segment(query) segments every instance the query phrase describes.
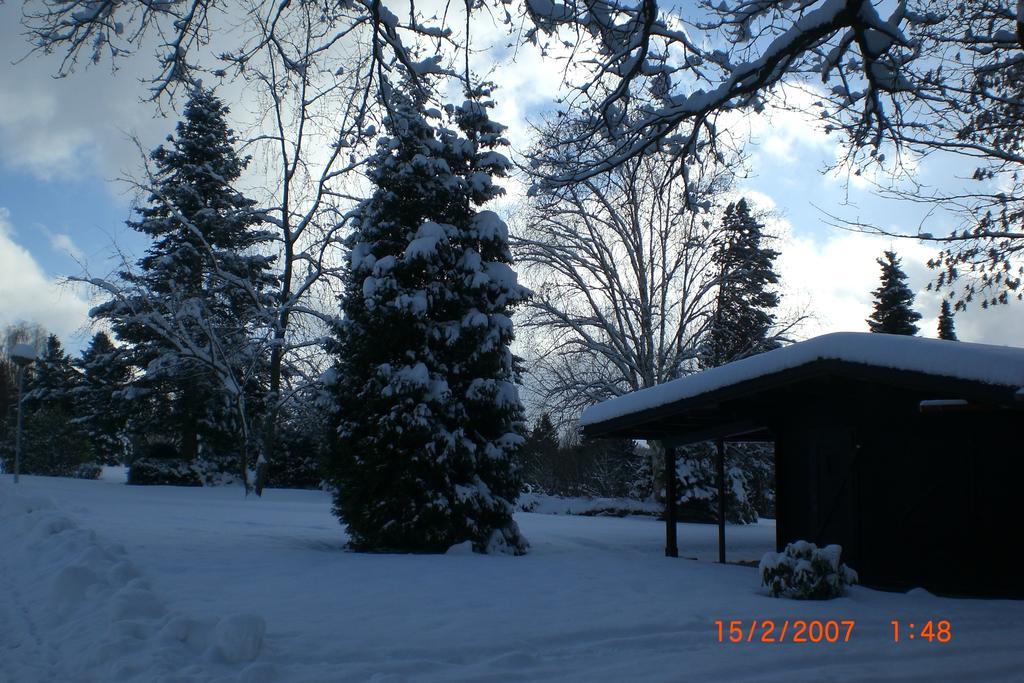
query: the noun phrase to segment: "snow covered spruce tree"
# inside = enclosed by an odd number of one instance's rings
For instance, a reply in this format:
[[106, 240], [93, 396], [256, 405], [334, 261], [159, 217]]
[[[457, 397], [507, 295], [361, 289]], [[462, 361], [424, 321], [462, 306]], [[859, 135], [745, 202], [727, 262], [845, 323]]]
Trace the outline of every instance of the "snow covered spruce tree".
[[36, 362], [28, 371], [24, 404], [24, 420], [22, 472], [26, 474], [69, 476], [78, 474], [82, 465], [92, 459], [93, 454], [85, 431], [75, 418], [74, 393], [81, 384], [81, 376], [74, 368], [58, 337], [50, 334]]
[[273, 297], [267, 293], [277, 280], [270, 270], [273, 259], [258, 252], [272, 237], [256, 227], [264, 220], [252, 201], [233, 188], [247, 163], [234, 149], [236, 138], [226, 121], [228, 109], [211, 91], [198, 86], [193, 89], [175, 134], [149, 156], [156, 167], [142, 188], [149, 193], [148, 204], [137, 210], [140, 218], [127, 224], [154, 240], [135, 268], [123, 270], [115, 280], [88, 279], [112, 298], [92, 310], [92, 317], [109, 321], [132, 363], [143, 372], [132, 384], [131, 396], [161, 403], [164, 409], [153, 411], [137, 410], [133, 428], [150, 441], [169, 430], [179, 456], [192, 461], [201, 453], [218, 458], [238, 456], [242, 481], [247, 484], [248, 444], [262, 362], [258, 340], [268, 310], [273, 311]]
[[871, 332], [914, 336], [920, 328], [915, 323], [921, 319], [921, 314], [913, 310], [914, 294], [906, 282], [907, 277], [901, 268], [900, 260], [893, 251], [885, 251], [883, 258], [876, 259], [881, 268], [881, 282], [879, 287], [873, 291], [874, 301], [874, 309], [867, 321]]
[[[714, 367], [780, 347], [775, 312], [779, 302], [779, 294], [771, 288], [780, 281], [773, 264], [780, 252], [764, 246], [764, 225], [752, 212], [746, 198], [727, 206], [723, 215], [715, 258], [719, 272], [719, 282], [714, 304], [714, 310], [699, 359], [702, 368]], [[756, 522], [758, 510], [752, 505], [755, 499], [765, 508], [759, 511], [766, 515], [772, 511], [766, 503], [774, 498], [773, 451], [769, 445], [750, 443], [728, 444], [725, 453], [726, 461], [727, 517], [733, 523]], [[709, 522], [717, 518], [718, 498], [714, 446], [705, 442], [680, 449], [677, 465], [680, 519]]]
[[74, 367], [70, 356], [66, 353], [60, 340], [55, 334], [49, 334], [44, 347], [32, 369], [31, 378], [26, 387], [25, 405], [29, 408], [44, 406], [58, 407], [70, 414], [73, 406], [72, 396], [74, 388], [80, 384], [81, 377]]
[[950, 340], [957, 340], [955, 329], [954, 316], [950, 302], [947, 300], [943, 300], [941, 306], [937, 329], [939, 339]]
[[544, 412], [535, 421], [525, 438], [524, 444], [518, 449], [517, 458], [522, 478], [526, 489], [548, 493], [552, 492], [555, 487], [555, 469], [554, 465], [560, 454], [559, 434], [552, 421], [549, 413]]
[[101, 331], [96, 333], [75, 364], [82, 374], [82, 383], [73, 391], [76, 419], [89, 437], [96, 461], [106, 464], [117, 464], [124, 459], [123, 434], [128, 415], [121, 394], [128, 381], [130, 368], [126, 364], [121, 351], [114, 346], [109, 336]]
[[[346, 241], [349, 263], [342, 300], [343, 315], [334, 349], [338, 379], [334, 391], [339, 423], [329, 466], [337, 491], [334, 510], [346, 525], [355, 549], [439, 552], [468, 539], [476, 552], [524, 553], [528, 546], [512, 517], [512, 504], [520, 492], [521, 481], [513, 459], [524, 438], [523, 414], [509, 345], [514, 337], [509, 312], [529, 295], [512, 270], [506, 225], [492, 212], [475, 208], [503, 192], [491, 179], [505, 175], [511, 163], [493, 149], [506, 143], [502, 126], [488, 119], [488, 87], [470, 92], [462, 106], [446, 106], [444, 113], [429, 108], [412, 87], [394, 88], [385, 83], [382, 93], [390, 111], [385, 120], [386, 132], [370, 162], [370, 177], [377, 190], [353, 212], [353, 232]], [[427, 117], [451, 120], [458, 130], [432, 124]]]
[[741, 198], [738, 202], [728, 204], [722, 220], [722, 234], [717, 259], [721, 275], [715, 305], [715, 310], [700, 363], [705, 367], [713, 367], [779, 347], [779, 341], [772, 336], [775, 319], [774, 309], [779, 305], [779, 294], [770, 288], [779, 282], [779, 277], [772, 267], [780, 252], [764, 246], [763, 224], [753, 216], [745, 199]]

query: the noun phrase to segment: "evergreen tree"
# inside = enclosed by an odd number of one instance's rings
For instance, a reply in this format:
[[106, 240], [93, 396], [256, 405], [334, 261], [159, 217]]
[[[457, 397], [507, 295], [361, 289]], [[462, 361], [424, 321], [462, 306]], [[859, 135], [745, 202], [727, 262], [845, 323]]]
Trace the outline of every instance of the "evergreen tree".
[[[677, 464], [678, 515], [681, 521], [713, 522], [718, 520], [717, 448], [712, 442], [702, 442], [685, 446], [679, 449]], [[726, 518], [729, 523], [744, 524], [757, 522], [758, 512], [754, 507], [750, 492], [754, 487], [750, 479], [753, 473], [749, 470], [750, 452], [746, 449], [737, 447], [748, 444], [726, 444], [725, 455]]]
[[0, 350], [0, 441], [6, 440], [8, 422], [12, 420], [17, 401], [17, 366]]
[[32, 346], [38, 356], [45, 347], [48, 336], [47, 331], [38, 324], [23, 322], [6, 325], [0, 332], [0, 458], [9, 473], [14, 454], [15, 440], [16, 415], [18, 398], [18, 366], [10, 359], [9, 354], [15, 345], [24, 343]]
[[[780, 282], [773, 263], [780, 252], [763, 246], [764, 224], [753, 216], [744, 198], [726, 208], [722, 223], [723, 239], [717, 257], [721, 275], [714, 316], [708, 335], [705, 354], [699, 359], [703, 367], [713, 367], [780, 347], [779, 342], [770, 336], [775, 320], [774, 309], [779, 305], [779, 294], [770, 288]], [[763, 445], [742, 443], [727, 445], [727, 485], [729, 492], [727, 515], [730, 521], [743, 523], [756, 520], [757, 514], [751, 501], [774, 499], [773, 474], [770, 455], [766, 463]], [[679, 461], [681, 514], [686, 518], [705, 522], [717, 518], [717, 487], [712, 444], [700, 444], [684, 448]]]
[[913, 310], [914, 294], [906, 282], [907, 277], [900, 266], [900, 260], [893, 251], [884, 251], [884, 257], [876, 260], [882, 270], [880, 287], [873, 291], [874, 301], [874, 311], [867, 321], [871, 332], [914, 336], [919, 330], [916, 324], [922, 315]]
[[523, 480], [530, 488], [552, 494], [555, 485], [555, 461], [559, 454], [559, 436], [549, 414], [545, 412], [538, 417], [524, 443], [517, 453]]
[[275, 432], [274, 457], [267, 470], [267, 486], [277, 488], [299, 488], [314, 489], [320, 487], [325, 478], [322, 464], [330, 440], [328, 436], [336, 425], [322, 401], [325, 397], [322, 384], [302, 391], [281, 408]]
[[[344, 317], [337, 330], [335, 399], [339, 422], [330, 467], [337, 490], [334, 510], [346, 525], [354, 549], [439, 552], [468, 539], [476, 552], [525, 552], [528, 546], [512, 517], [512, 505], [522, 488], [513, 457], [523, 442], [524, 425], [510, 346], [512, 340], [511, 309], [529, 296], [510, 267], [507, 228], [494, 212], [476, 209], [502, 192], [491, 177], [506, 175], [511, 163], [493, 148], [506, 144], [502, 127], [487, 118], [487, 88], [470, 93], [463, 105], [425, 112], [425, 101], [383, 85], [389, 112], [384, 123], [387, 131], [370, 163], [370, 177], [377, 190], [354, 211], [353, 231], [346, 243], [349, 259], [342, 305]], [[427, 114], [452, 121], [458, 130], [429, 124]]]
[[76, 363], [84, 379], [74, 393], [77, 419], [89, 437], [94, 455], [99, 462], [112, 465], [124, 461], [123, 431], [128, 417], [123, 406], [122, 394], [129, 377], [129, 368], [126, 364], [119, 349], [115, 347], [107, 334], [101, 331], [96, 333]]
[[775, 321], [774, 309], [779, 305], [779, 294], [769, 289], [780, 281], [772, 267], [780, 252], [764, 246], [763, 224], [752, 215], [745, 198], [727, 206], [722, 223], [723, 234], [721, 245], [716, 256], [721, 274], [713, 321], [708, 334], [705, 353], [701, 359], [703, 367], [712, 367], [779, 347], [778, 342], [769, 336]]
[[257, 227], [264, 219], [250, 200], [232, 188], [249, 161], [235, 153], [237, 138], [226, 122], [228, 108], [209, 89], [193, 88], [174, 136], [150, 155], [155, 167], [150, 197], [129, 226], [153, 239], [135, 271], [122, 271], [123, 294], [93, 309], [93, 316], [109, 320], [131, 364], [143, 371], [133, 382], [127, 395], [150, 404], [133, 410], [131, 429], [142, 434], [144, 442], [163, 443], [170, 436], [183, 459], [192, 460], [202, 451], [206, 454], [243, 449], [246, 444], [236, 405], [255, 406], [256, 380], [241, 382], [240, 378], [252, 378], [261, 361], [249, 340], [263, 323], [263, 316], [274, 303], [268, 292], [276, 280], [270, 269], [274, 258], [259, 254], [259, 248], [271, 241], [271, 234]]
[[938, 321], [938, 338], [946, 340], [958, 340], [955, 332], [954, 317], [951, 306], [948, 300], [943, 300]]
[[635, 485], [635, 475], [643, 464], [633, 439], [597, 439], [583, 441], [574, 448], [581, 453], [581, 458], [587, 464], [584, 482], [584, 495], [598, 497], [623, 498], [629, 496]]
[[82, 465], [93, 459], [93, 453], [85, 432], [75, 418], [75, 393], [83, 381], [57, 336], [50, 334], [38, 358], [29, 371], [25, 383], [22, 473], [29, 474], [71, 476], [77, 474]]
[[50, 334], [47, 339], [44, 349], [32, 367], [31, 377], [26, 386], [25, 406], [32, 409], [42, 406], [57, 407], [69, 415], [72, 411], [74, 389], [81, 384], [81, 377], [73, 365], [70, 356], [64, 351], [62, 343], [56, 335]]

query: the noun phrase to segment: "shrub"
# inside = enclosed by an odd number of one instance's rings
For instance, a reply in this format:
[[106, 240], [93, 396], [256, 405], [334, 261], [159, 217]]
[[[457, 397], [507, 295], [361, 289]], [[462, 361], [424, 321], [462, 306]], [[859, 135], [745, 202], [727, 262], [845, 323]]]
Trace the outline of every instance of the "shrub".
[[241, 477], [238, 471], [239, 460], [238, 455], [233, 453], [223, 454], [205, 453], [191, 462], [191, 467], [197, 476], [202, 486], [224, 486], [241, 484]]
[[139, 457], [149, 460], [179, 460], [180, 456], [178, 448], [175, 442], [170, 439], [158, 436], [144, 438], [136, 445], [135, 450]]
[[303, 431], [295, 426], [287, 424], [283, 425], [278, 435], [278, 444], [270, 463], [268, 473], [267, 486], [277, 488], [318, 489], [324, 477], [321, 467], [321, 453], [320, 444], [314, 432]]
[[842, 548], [838, 545], [829, 545], [819, 549], [815, 544], [804, 541], [797, 541], [787, 545], [782, 553], [766, 552], [759, 565], [762, 583], [767, 586], [773, 597], [786, 597], [794, 599], [831, 599], [843, 594], [845, 587], [857, 582], [857, 573], [840, 562]]
[[[32, 475], [74, 477], [81, 464], [92, 460], [91, 445], [85, 432], [72, 421], [68, 413], [58, 407], [39, 407], [25, 414], [20, 469], [22, 475]], [[11, 424], [7, 435], [0, 434], [0, 456], [3, 460], [4, 471], [12, 473], [15, 459], [15, 426]]]
[[100, 464], [93, 462], [84, 463], [79, 466], [73, 475], [75, 478], [88, 479], [99, 479], [102, 473], [102, 467]]
[[[714, 523], [718, 518], [717, 460], [716, 447], [710, 442], [702, 442], [685, 446], [679, 449], [676, 471], [678, 479], [677, 494], [677, 516], [681, 521]], [[751, 504], [750, 491], [752, 478], [748, 471], [747, 452], [739, 450], [732, 443], [726, 446], [725, 459], [726, 521], [733, 524], [750, 524], [758, 522], [758, 510]]]
[[187, 486], [202, 486], [201, 476], [189, 462], [179, 459], [151, 458], [137, 458], [130, 466], [128, 472], [127, 483], [131, 485], [164, 485]]

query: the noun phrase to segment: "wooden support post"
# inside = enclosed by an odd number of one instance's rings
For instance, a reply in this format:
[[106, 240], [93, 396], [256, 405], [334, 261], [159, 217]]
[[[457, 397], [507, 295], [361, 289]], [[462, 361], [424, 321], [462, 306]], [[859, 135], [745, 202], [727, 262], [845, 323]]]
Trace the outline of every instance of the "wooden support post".
[[673, 445], [664, 444], [665, 507], [666, 540], [665, 553], [666, 557], [678, 557], [676, 513], [676, 449]]
[[726, 499], [725, 484], [725, 465], [724, 440], [721, 438], [717, 438], [717, 477], [718, 499], [718, 538], [719, 562], [724, 564], [726, 560], [725, 545]]
[[784, 493], [786, 471], [782, 460], [781, 439], [777, 435], [774, 441], [774, 464], [776, 539], [776, 552], [783, 552], [785, 545], [784, 541], [786, 526], [783, 510], [783, 505], [788, 499], [788, 492]]

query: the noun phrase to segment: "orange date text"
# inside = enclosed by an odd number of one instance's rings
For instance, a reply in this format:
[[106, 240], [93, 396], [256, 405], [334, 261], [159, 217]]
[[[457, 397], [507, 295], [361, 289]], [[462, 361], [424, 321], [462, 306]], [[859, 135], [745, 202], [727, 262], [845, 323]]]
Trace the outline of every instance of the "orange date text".
[[721, 643], [829, 643], [849, 642], [855, 626], [855, 620], [790, 620], [716, 620], [714, 624], [716, 628], [717, 641]]

